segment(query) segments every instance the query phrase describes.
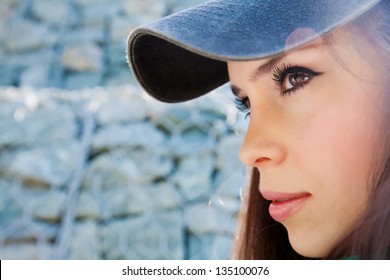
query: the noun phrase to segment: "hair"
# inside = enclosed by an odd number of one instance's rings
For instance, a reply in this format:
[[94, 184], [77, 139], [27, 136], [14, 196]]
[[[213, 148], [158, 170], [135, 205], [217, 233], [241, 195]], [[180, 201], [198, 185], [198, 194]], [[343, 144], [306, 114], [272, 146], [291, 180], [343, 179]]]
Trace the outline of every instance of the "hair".
[[[351, 257], [356, 257], [360, 259], [390, 259], [390, 140], [390, 130], [387, 123], [390, 118], [390, 95], [384, 104], [378, 104], [378, 109], [383, 109], [383, 128], [376, 141], [377, 153], [373, 156], [376, 162], [371, 171], [371, 175], [368, 179], [367, 186], [370, 191], [367, 206], [351, 231], [341, 238], [333, 249], [324, 259], [341, 259]], [[235, 259], [306, 259], [294, 251], [288, 239], [287, 231], [283, 225], [273, 220], [269, 214], [268, 209], [270, 202], [264, 199], [258, 190], [261, 175], [257, 168], [253, 168], [246, 195], [244, 199], [244, 204], [239, 217], [239, 229], [236, 240]], [[344, 26], [350, 35], [359, 53], [366, 59], [370, 59], [366, 45], [363, 49], [360, 42], [363, 36], [367, 39], [368, 47], [386, 63], [387, 79], [387, 89], [390, 85], [390, 0], [383, 0], [361, 16]], [[337, 60], [343, 60], [331, 50], [332, 55], [335, 55]]]

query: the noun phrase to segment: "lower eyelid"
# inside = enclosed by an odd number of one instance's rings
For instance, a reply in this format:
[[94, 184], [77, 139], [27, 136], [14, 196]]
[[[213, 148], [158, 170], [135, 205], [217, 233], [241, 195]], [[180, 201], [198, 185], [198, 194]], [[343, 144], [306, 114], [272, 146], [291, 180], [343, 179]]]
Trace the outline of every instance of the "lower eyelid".
[[310, 84], [311, 80], [315, 77], [317, 76], [311, 76], [309, 80], [305, 82], [300, 85], [288, 90], [281, 93], [283, 95], [290, 95], [296, 91], [302, 89], [309, 84]]

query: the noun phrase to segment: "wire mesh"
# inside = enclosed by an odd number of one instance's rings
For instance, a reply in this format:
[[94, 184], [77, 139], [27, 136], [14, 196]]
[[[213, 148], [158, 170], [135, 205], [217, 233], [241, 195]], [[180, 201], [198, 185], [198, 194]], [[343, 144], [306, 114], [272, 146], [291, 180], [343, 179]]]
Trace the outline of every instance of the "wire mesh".
[[[50, 89], [33, 90], [12, 88], [0, 90], [0, 107], [5, 108], [0, 127], [1, 135], [9, 135], [7, 141], [3, 138], [0, 157], [1, 172], [0, 179], [0, 259], [226, 259], [230, 258], [236, 227], [236, 218], [241, 204], [240, 193], [245, 184], [245, 168], [238, 162], [238, 151], [244, 128], [243, 116], [237, 114], [225, 88], [194, 102], [176, 105], [161, 104], [148, 98], [137, 88], [129, 86], [70, 91]], [[134, 119], [119, 109], [118, 103], [128, 104], [124, 111], [131, 111], [133, 106], [145, 106], [143, 117]], [[229, 124], [226, 119], [237, 119], [234, 123]]]
[[236, 216], [241, 204], [240, 193], [245, 184], [245, 169], [238, 161], [238, 149], [246, 125], [242, 116], [238, 116], [227, 89], [223, 88], [205, 97], [184, 104], [170, 105], [159, 103], [146, 96], [135, 84], [127, 65], [125, 55], [126, 38], [132, 28], [202, 2], [201, 0], [147, 0], [14, 0], [0, 2], [0, 259], [225, 259], [230, 257], [235, 232]]

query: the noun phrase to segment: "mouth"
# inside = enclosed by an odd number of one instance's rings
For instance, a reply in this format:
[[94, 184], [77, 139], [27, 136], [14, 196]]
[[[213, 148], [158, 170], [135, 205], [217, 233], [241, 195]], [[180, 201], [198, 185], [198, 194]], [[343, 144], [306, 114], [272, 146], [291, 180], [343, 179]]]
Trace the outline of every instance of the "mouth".
[[269, 208], [269, 212], [271, 217], [275, 220], [279, 222], [283, 221], [287, 219], [300, 210], [305, 204], [307, 200], [311, 197], [311, 193], [283, 193], [265, 192], [261, 192], [265, 199], [271, 201]]

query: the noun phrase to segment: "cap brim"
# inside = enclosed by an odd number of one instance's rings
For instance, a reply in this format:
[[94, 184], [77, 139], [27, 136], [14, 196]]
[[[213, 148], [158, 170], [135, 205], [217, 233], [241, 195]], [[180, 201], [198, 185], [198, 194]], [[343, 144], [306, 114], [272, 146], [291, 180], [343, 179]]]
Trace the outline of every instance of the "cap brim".
[[[200, 96], [228, 82], [227, 61], [240, 61], [266, 58], [301, 46], [354, 19], [375, 5], [381, 0], [323, 0], [319, 1], [305, 0], [294, 1], [286, 0], [273, 1], [247, 0], [218, 0], [208, 2], [176, 14], [169, 16], [151, 24], [135, 29], [128, 38], [128, 61], [137, 79], [143, 87], [150, 95], [159, 100], [170, 103], [186, 101]], [[314, 32], [304, 32], [293, 40], [287, 40], [292, 33], [300, 29], [308, 29]]]

